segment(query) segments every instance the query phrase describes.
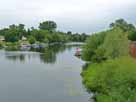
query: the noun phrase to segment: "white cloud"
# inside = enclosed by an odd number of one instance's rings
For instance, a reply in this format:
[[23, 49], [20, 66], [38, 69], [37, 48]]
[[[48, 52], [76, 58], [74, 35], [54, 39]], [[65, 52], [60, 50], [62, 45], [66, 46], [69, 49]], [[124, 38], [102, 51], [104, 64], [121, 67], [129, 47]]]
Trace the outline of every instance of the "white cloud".
[[[60, 31], [61, 30], [72, 30], [78, 32], [91, 32], [96, 31], [100, 29], [102, 29], [107, 26], [108, 23], [117, 18], [123, 17], [124, 18], [129, 18], [130, 21], [131, 19], [132, 18], [127, 15], [131, 12], [131, 16], [135, 16], [134, 12], [136, 12], [134, 10], [136, 6], [136, 1], [132, 0], [4, 0], [0, 0], [0, 18], [1, 16], [0, 23], [1, 21], [0, 26], [3, 26], [8, 25], [12, 23], [24, 23], [29, 26], [34, 26], [40, 22], [41, 21], [48, 19], [54, 20], [58, 23]], [[133, 19], [134, 21], [134, 17], [132, 17]]]

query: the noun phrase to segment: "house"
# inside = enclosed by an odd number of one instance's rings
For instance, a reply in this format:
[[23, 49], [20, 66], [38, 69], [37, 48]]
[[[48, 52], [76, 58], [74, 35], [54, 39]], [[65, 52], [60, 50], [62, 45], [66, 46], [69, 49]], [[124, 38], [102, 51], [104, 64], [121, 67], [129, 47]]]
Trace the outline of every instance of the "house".
[[22, 41], [26, 41], [27, 39], [27, 38], [23, 36], [22, 39]]

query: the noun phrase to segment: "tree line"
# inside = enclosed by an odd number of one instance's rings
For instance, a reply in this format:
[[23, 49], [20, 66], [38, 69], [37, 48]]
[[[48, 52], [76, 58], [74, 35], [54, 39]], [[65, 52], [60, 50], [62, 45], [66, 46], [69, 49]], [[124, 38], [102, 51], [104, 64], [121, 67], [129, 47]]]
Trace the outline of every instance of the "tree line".
[[55, 30], [57, 29], [57, 25], [56, 22], [52, 21], [44, 21], [39, 24], [38, 28], [31, 27], [31, 28], [26, 29], [24, 24], [19, 24], [17, 25], [13, 24], [6, 28], [0, 29], [0, 36], [4, 36], [6, 42], [17, 42], [22, 39], [22, 37], [28, 38], [27, 39], [31, 44], [36, 42], [49, 43], [54, 43], [58, 42], [63, 43], [72, 41], [73, 42], [84, 42], [89, 35], [88, 35], [84, 33], [80, 34], [78, 33], [73, 33], [70, 31], [67, 32], [67, 33]]

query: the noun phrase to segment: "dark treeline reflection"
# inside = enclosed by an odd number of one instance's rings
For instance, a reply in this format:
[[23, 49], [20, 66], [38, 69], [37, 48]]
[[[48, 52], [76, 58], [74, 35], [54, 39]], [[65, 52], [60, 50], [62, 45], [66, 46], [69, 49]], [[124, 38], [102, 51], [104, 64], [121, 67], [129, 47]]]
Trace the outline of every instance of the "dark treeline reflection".
[[23, 54], [10, 55], [7, 53], [5, 53], [7, 59], [15, 61], [20, 60], [22, 62], [26, 61], [25, 60], [25, 55]]
[[34, 58], [38, 58], [41, 62], [45, 63], [54, 64], [56, 62], [57, 56], [59, 53], [63, 53], [65, 50], [69, 50], [74, 46], [70, 45], [52, 45], [54, 46], [50, 46], [44, 49], [32, 49], [29, 51], [7, 51], [5, 52], [5, 56], [8, 60], [17, 61], [24, 62], [28, 60], [30, 60]]

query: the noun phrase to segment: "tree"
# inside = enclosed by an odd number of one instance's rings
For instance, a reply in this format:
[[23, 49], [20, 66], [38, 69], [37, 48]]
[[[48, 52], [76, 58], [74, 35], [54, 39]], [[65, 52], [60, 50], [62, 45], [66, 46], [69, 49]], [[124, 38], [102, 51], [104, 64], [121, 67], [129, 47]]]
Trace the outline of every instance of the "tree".
[[32, 34], [31, 35], [35, 37], [36, 40], [42, 42], [44, 40], [45, 36], [43, 33], [40, 33], [42, 32], [36, 29], [35, 29], [31, 31]]
[[25, 37], [29, 39], [29, 36], [31, 39], [32, 35], [34, 39], [35, 37], [35, 40], [40, 42], [47, 43], [64, 43], [70, 41], [80, 42], [84, 42], [88, 36], [87, 35], [83, 33], [84, 34], [80, 34], [76, 33], [74, 34], [70, 31], [69, 31], [66, 33], [59, 31], [55, 31], [57, 27], [57, 24], [53, 21], [46, 21], [41, 23], [40, 22], [39, 28], [41, 29], [37, 29], [33, 27], [26, 29], [25, 30], [25, 25], [23, 24], [16, 25], [14, 24], [10, 25], [8, 28], [0, 29], [0, 34], [1, 36], [5, 36], [6, 40], [7, 41], [11, 42], [18, 41], [22, 39], [22, 37]]
[[[104, 55], [104, 53], [102, 54], [100, 54], [100, 52], [104, 52], [102, 48], [100, 48], [103, 43], [104, 43], [105, 37], [107, 33], [108, 32], [99, 32], [101, 33], [93, 34], [87, 39], [87, 40], [85, 45], [83, 46], [82, 59], [88, 61], [92, 61], [96, 62], [98, 58], [99, 59], [105, 59], [103, 58], [105, 57], [100, 55]], [[98, 56], [99, 55], [101, 56]]]
[[108, 31], [103, 44], [102, 46], [105, 50], [105, 56], [108, 58], [113, 58], [111, 59], [116, 58], [123, 56], [127, 56], [129, 53], [129, 42], [127, 36], [129, 34], [127, 34], [120, 29], [121, 28], [115, 28], [117, 29], [113, 29], [109, 31]]
[[34, 37], [32, 36], [29, 37], [29, 42], [30, 44], [34, 44], [36, 41]]
[[132, 33], [135, 29], [132, 24], [128, 24], [127, 22], [122, 19], [118, 20], [116, 20], [114, 24], [113, 22], [110, 26], [112, 26], [112, 29], [92, 35], [91, 36], [86, 42], [86, 44], [83, 49], [83, 51], [82, 58], [87, 61], [97, 61], [97, 62], [104, 58], [105, 59], [112, 59], [117, 58], [123, 56], [128, 56], [129, 54], [129, 46], [128, 35], [132, 34], [131, 35], [130, 37], [129, 35], [129, 39], [134, 40], [136, 39], [136, 32]]
[[8, 28], [5, 28], [0, 30], [0, 35], [4, 36], [6, 33], [7, 30], [8, 32]]
[[128, 35], [128, 39], [132, 41], [136, 41], [136, 31], [134, 32], [132, 32], [132, 33]]
[[18, 27], [14, 24], [13, 24], [9, 26], [9, 29], [16, 29]]
[[72, 32], [70, 31], [67, 32], [68, 35], [72, 35]]
[[40, 22], [39, 29], [43, 30], [47, 30], [51, 32], [55, 31], [57, 27], [57, 24], [53, 21], [45, 21], [41, 23]]
[[19, 24], [17, 28], [19, 33], [19, 37], [21, 40], [22, 36], [27, 36], [27, 33], [25, 29], [25, 25], [23, 24]]
[[13, 29], [8, 29], [5, 34], [4, 37], [5, 35], [5, 41], [10, 42], [17, 42], [19, 39], [18, 35], [18, 31], [17, 30], [12, 28]]
[[31, 31], [28, 27], [27, 32], [27, 36], [30, 36], [31, 35]]
[[119, 19], [117, 20], [113, 23], [110, 24], [110, 28], [117, 28], [115, 27], [120, 28], [125, 32], [130, 31], [131, 31], [135, 30], [135, 26], [133, 24], [129, 24], [123, 19]]

